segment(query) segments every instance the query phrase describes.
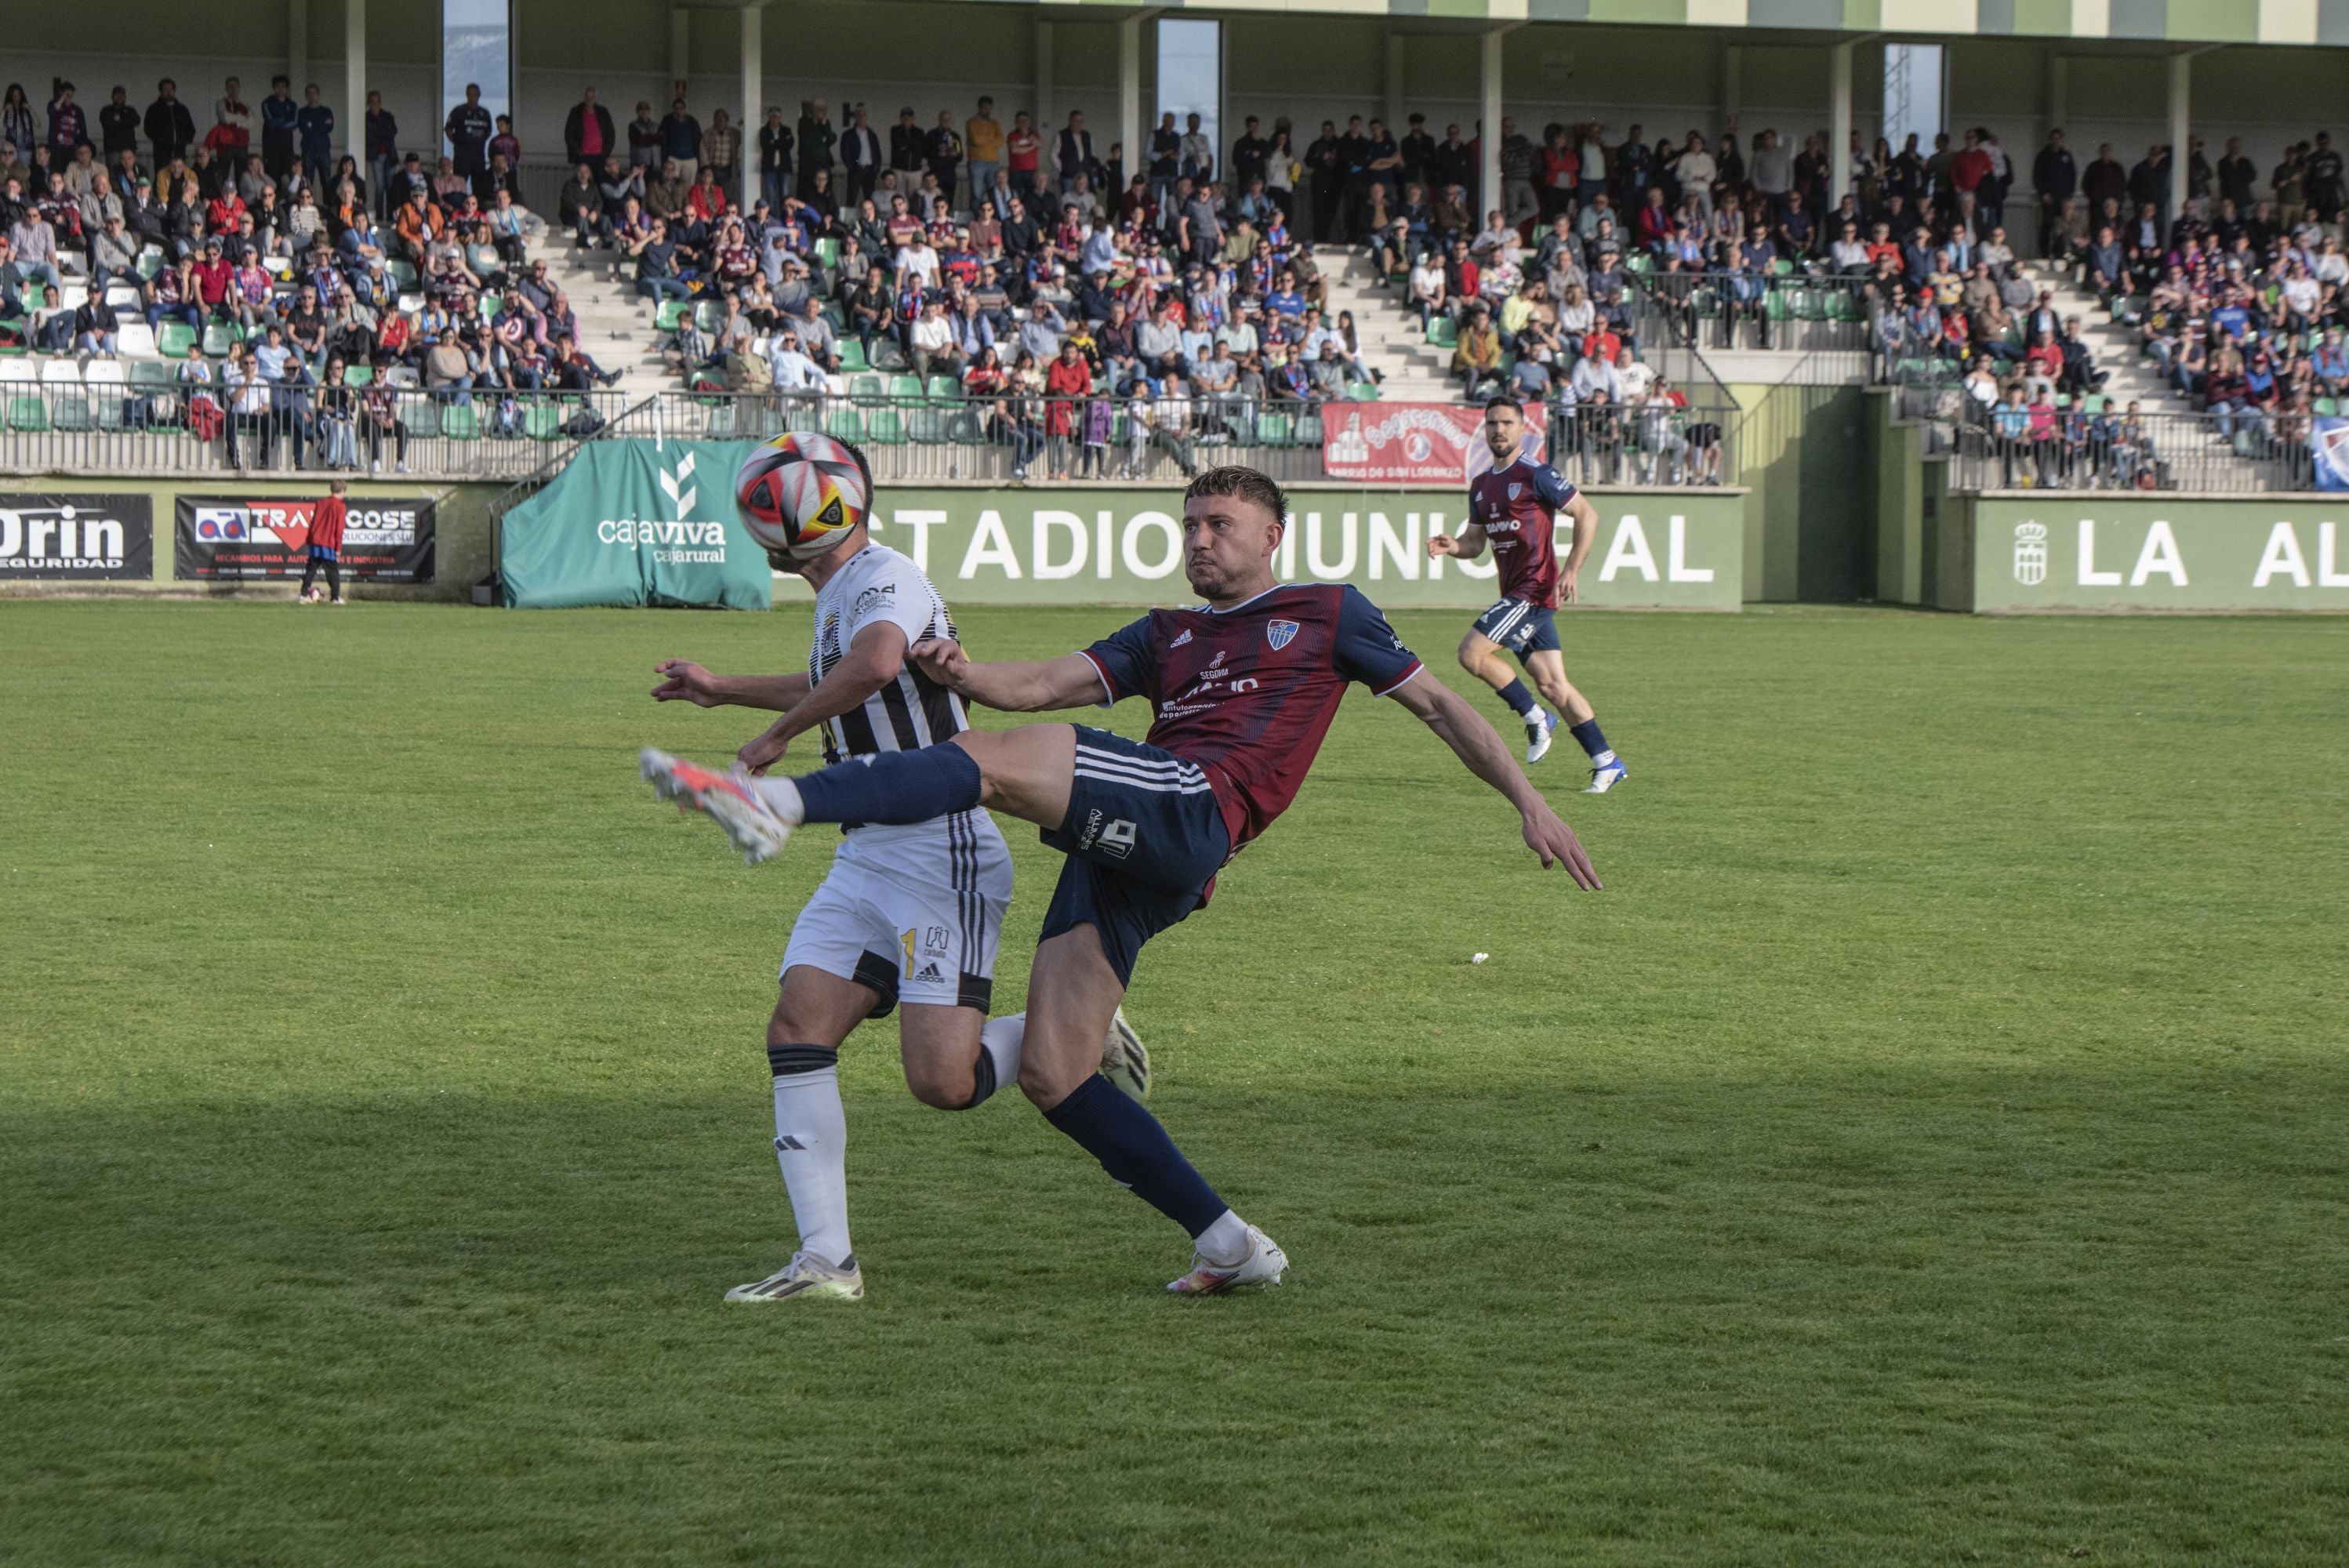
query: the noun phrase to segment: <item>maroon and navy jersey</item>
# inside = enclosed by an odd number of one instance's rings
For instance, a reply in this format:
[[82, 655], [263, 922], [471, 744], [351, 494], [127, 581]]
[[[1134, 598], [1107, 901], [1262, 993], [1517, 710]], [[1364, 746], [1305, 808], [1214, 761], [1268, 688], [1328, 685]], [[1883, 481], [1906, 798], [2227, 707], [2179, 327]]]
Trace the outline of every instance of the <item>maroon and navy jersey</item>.
[[1350, 682], [1360, 682], [1381, 696], [1404, 685], [1423, 668], [1375, 605], [1351, 585], [1278, 586], [1232, 609], [1156, 610], [1082, 651], [1097, 668], [1111, 704], [1131, 696], [1146, 696], [1154, 710], [1147, 742], [1200, 767], [1213, 789], [1235, 852], [1261, 833], [1294, 800]]
[[1555, 540], [1556, 516], [1578, 492], [1550, 465], [1521, 457], [1507, 466], [1479, 475], [1469, 483], [1469, 523], [1483, 529], [1494, 552], [1503, 597], [1520, 599], [1541, 608], [1557, 608], [1559, 569]]

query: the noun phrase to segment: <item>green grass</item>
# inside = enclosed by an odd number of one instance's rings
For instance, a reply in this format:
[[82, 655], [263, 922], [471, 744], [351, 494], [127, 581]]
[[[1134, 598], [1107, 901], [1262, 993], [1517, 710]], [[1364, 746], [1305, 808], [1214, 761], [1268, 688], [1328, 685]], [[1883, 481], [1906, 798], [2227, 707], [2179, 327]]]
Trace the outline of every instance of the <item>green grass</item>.
[[[1295, 1259], [1280, 1291], [1200, 1304], [1164, 1296], [1185, 1247], [1012, 1096], [958, 1118], [912, 1102], [881, 1031], [844, 1052], [861, 1307], [728, 1310], [717, 1297], [789, 1252], [760, 1043], [775, 956], [829, 855], [820, 836], [746, 873], [706, 827], [656, 810], [632, 767], [641, 742], [722, 758], [758, 722], [646, 702], [656, 657], [784, 669], [803, 655], [807, 616], [21, 603], [0, 606], [0, 1562], [33, 1563], [2340, 1563], [2349, 1497], [2349, 1071], [2343, 1050], [2349, 623], [2316, 620], [1987, 621], [1850, 611], [1571, 618], [1570, 655], [1635, 774], [1618, 795], [1584, 800], [1570, 744], [1539, 769], [1609, 884], [1591, 897], [1537, 871], [1506, 810], [1392, 705], [1350, 696], [1299, 805], [1227, 873], [1216, 905], [1151, 947], [1130, 1006], [1159, 1064], [1158, 1111], [1210, 1178]], [[978, 612], [966, 634], [983, 656], [1061, 652], [1123, 620], [1115, 611]], [[998, 1006], [1016, 1007], [1055, 861], [1024, 830]], [[1447, 669], [1463, 615], [1398, 615], [1405, 638]]]

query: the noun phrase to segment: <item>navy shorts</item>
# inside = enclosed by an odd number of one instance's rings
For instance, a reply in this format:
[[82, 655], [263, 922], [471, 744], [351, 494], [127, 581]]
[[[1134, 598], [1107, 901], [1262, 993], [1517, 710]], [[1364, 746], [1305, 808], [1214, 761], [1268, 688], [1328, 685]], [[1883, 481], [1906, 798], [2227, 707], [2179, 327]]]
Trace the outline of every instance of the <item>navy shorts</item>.
[[1197, 909], [1206, 887], [1229, 855], [1229, 835], [1205, 773], [1168, 751], [1080, 724], [1069, 815], [1059, 829], [1042, 832], [1042, 841], [1067, 856], [1040, 935], [1046, 940], [1086, 923], [1094, 926], [1105, 955], [1123, 984], [1129, 984], [1143, 944]]
[[1521, 660], [1535, 652], [1561, 650], [1555, 624], [1555, 611], [1520, 599], [1504, 598], [1482, 614], [1474, 624], [1474, 630], [1496, 645], [1518, 655]]

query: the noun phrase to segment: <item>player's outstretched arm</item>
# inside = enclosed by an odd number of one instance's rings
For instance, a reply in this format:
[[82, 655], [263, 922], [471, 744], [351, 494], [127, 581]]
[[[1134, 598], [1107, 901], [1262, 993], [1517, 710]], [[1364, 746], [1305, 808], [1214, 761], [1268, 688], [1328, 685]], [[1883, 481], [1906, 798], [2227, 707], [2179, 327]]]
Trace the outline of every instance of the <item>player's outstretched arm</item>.
[[930, 679], [973, 702], [1006, 712], [1040, 712], [1102, 703], [1107, 694], [1097, 667], [1082, 654], [1071, 654], [1046, 662], [978, 662], [969, 660], [958, 642], [948, 639], [926, 639], [914, 645], [909, 656]]
[[761, 774], [784, 755], [792, 739], [822, 723], [854, 709], [898, 677], [907, 655], [907, 638], [901, 625], [879, 620], [856, 632], [843, 657], [779, 719], [738, 752], [738, 761], [753, 774]]
[[1464, 527], [1457, 537], [1438, 532], [1431, 532], [1425, 546], [1429, 557], [1453, 556], [1464, 560], [1475, 560], [1484, 553], [1487, 537], [1482, 525], [1471, 523]]
[[1602, 884], [1574, 832], [1555, 812], [1518, 767], [1506, 746], [1481, 713], [1424, 670], [1388, 695], [1433, 729], [1473, 773], [1518, 807], [1526, 842], [1539, 857], [1545, 869], [1562, 863], [1578, 886], [1596, 892]]
[[657, 672], [663, 679], [650, 693], [655, 701], [688, 701], [703, 707], [738, 706], [788, 713], [811, 689], [805, 673], [773, 676], [720, 676], [688, 660], [668, 659], [657, 664]]

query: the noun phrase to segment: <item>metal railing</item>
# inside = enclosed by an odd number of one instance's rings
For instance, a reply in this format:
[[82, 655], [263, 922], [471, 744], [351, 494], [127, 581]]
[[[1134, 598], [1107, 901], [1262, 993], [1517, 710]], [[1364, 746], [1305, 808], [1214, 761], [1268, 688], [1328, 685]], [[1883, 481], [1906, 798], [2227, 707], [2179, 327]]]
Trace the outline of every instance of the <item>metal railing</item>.
[[1630, 273], [1635, 323], [1644, 342], [1657, 336], [1698, 351], [1762, 349], [1809, 352], [1859, 352], [1869, 348], [1869, 307], [1864, 277], [1847, 274], [1757, 274], [1723, 272]]
[[[229, 415], [236, 391], [219, 383], [0, 381], [0, 473], [400, 472], [440, 480], [541, 480], [585, 439], [620, 438], [763, 440], [783, 430], [824, 431], [859, 445], [881, 483], [1048, 481], [1060, 479], [1162, 480], [1216, 463], [1246, 463], [1285, 483], [1322, 479], [1323, 406], [1200, 394], [1148, 399], [1138, 417], [1131, 398], [688, 391], [560, 393], [536, 390], [275, 387], [264, 407]], [[1558, 468], [1574, 482], [1684, 485], [1733, 482], [1734, 408], [1722, 401], [1672, 411], [1655, 406], [1556, 410], [1549, 432]]]
[[2314, 489], [2313, 459], [2307, 418], [2291, 414], [2157, 412], [2130, 416], [2116, 410], [1986, 411], [1969, 397], [1966, 410], [1950, 432], [1950, 489], [1961, 491], [2014, 489], [2064, 490], [2132, 490], [2243, 493]]
[[266, 407], [231, 414], [238, 389], [219, 385], [106, 381], [0, 382], [0, 473], [375, 471], [456, 480], [514, 479], [531, 472], [562, 444], [610, 428], [626, 434], [660, 435], [659, 409], [622, 393], [282, 387], [270, 390]]

